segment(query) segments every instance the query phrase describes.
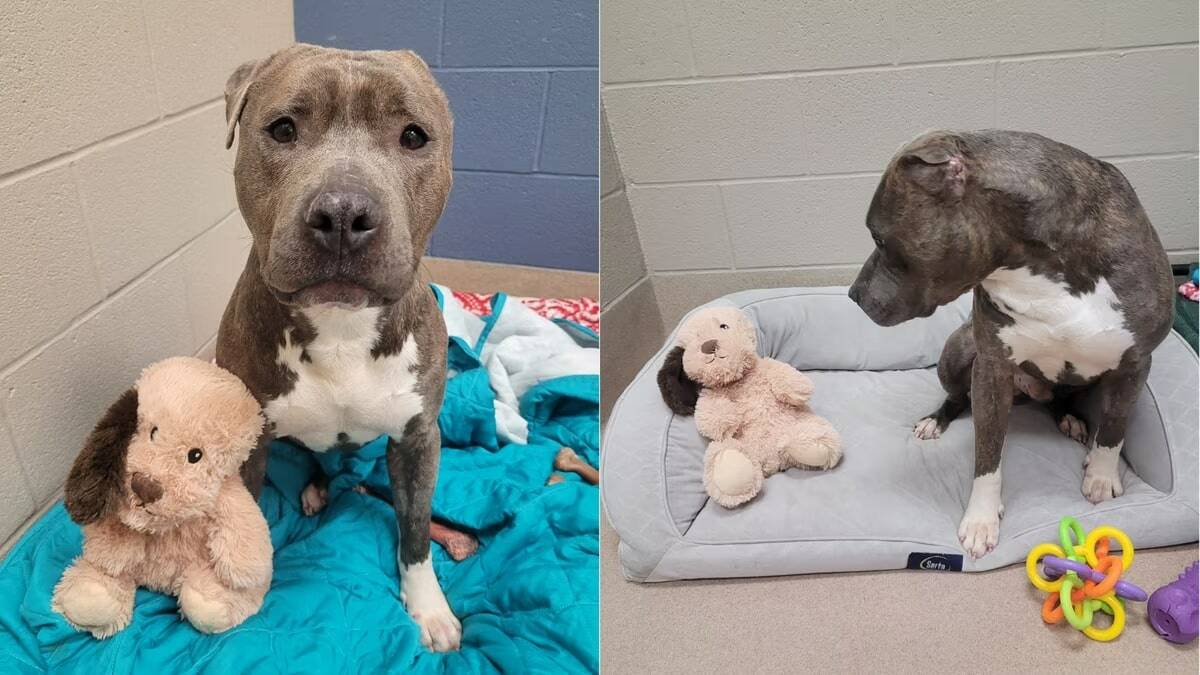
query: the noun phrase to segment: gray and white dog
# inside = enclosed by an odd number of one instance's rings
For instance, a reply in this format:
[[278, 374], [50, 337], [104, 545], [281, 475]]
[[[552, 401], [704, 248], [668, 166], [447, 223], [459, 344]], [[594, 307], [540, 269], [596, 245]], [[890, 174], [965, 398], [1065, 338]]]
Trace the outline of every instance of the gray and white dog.
[[[270, 437], [287, 437], [316, 452], [352, 448], [386, 434], [387, 460], [399, 533], [400, 598], [420, 627], [422, 643], [437, 651], [456, 649], [462, 626], [450, 610], [431, 565], [429, 533], [432, 495], [438, 472], [440, 437], [437, 421], [445, 383], [446, 331], [433, 294], [417, 277], [417, 268], [451, 188], [452, 118], [444, 95], [421, 58], [408, 51], [353, 52], [297, 45], [237, 68], [226, 86], [227, 147], [241, 124], [234, 175], [238, 202], [253, 239], [252, 251], [219, 327], [217, 362], [242, 378], [262, 404], [271, 429], [243, 469], [243, 478], [257, 497], [263, 481]], [[306, 512], [324, 507], [323, 492], [311, 486], [304, 493]]]
[[[964, 549], [977, 559], [995, 548], [1001, 516], [1001, 453], [1015, 393], [1049, 404], [1061, 431], [1087, 446], [1082, 492], [1093, 504], [1123, 494], [1119, 465], [1128, 416], [1150, 370], [1151, 352], [1169, 332], [1172, 319], [1172, 280], [1167, 256], [1132, 187], [1118, 169], [1076, 149], [1036, 134], [1010, 131], [938, 132], [922, 135], [903, 148], [888, 164], [868, 210], [867, 224], [876, 245], [848, 294], [874, 322], [885, 327], [927, 315], [969, 290], [975, 291], [972, 315], [947, 341], [938, 365], [938, 376], [948, 395], [943, 405], [913, 429], [918, 438], [935, 438], [969, 406], [975, 423], [975, 478], [958, 534]], [[1078, 409], [1082, 395], [1098, 397], [1098, 413], [1089, 430]]]

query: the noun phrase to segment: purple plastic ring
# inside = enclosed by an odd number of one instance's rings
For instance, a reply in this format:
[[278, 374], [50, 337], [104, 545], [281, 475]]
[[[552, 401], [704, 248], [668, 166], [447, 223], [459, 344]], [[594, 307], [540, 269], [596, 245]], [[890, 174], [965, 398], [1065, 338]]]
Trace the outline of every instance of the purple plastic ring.
[[[1062, 575], [1067, 571], [1071, 571], [1086, 579], [1096, 583], [1102, 582], [1105, 578], [1104, 574], [1084, 564], [1054, 556], [1044, 556], [1041, 561], [1048, 577], [1055, 578]], [[1114, 589], [1117, 595], [1128, 600], [1142, 602], [1147, 600], [1148, 594], [1136, 585], [1119, 579], [1115, 585]]]

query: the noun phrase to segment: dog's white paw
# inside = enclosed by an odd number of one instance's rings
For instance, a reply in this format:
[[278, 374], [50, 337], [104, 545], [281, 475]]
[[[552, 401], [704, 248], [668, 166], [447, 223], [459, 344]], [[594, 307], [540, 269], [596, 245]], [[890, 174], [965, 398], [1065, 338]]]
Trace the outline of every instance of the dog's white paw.
[[1000, 521], [1000, 510], [992, 514], [965, 514], [958, 528], [958, 536], [964, 550], [970, 554], [974, 559], [979, 559], [994, 549], [998, 541]]
[[1000, 520], [1005, 509], [1001, 501], [1001, 476], [999, 466], [991, 473], [979, 476], [974, 479], [971, 494], [957, 533], [964, 550], [975, 559], [979, 559], [994, 549], [998, 541]]
[[930, 440], [939, 438], [941, 433], [937, 421], [935, 417], [927, 417], [920, 420], [913, 429], [913, 433], [916, 438], [922, 440]]
[[1119, 474], [1120, 455], [1121, 447], [1110, 448], [1099, 446], [1089, 452], [1085, 460], [1085, 466], [1084, 477], [1081, 490], [1084, 496], [1092, 503], [1096, 504], [1111, 498], [1118, 497], [1125, 493]]
[[420, 628], [420, 638], [422, 645], [434, 652], [445, 652], [459, 649], [461, 645], [462, 626], [451, 610], [436, 578], [430, 559], [424, 561], [408, 566], [401, 565], [401, 599], [409, 613]]
[[1066, 414], [1059, 422], [1058, 427], [1061, 433], [1077, 442], [1087, 445], [1087, 423], [1071, 414]]
[[312, 516], [323, 510], [327, 504], [328, 498], [328, 493], [327, 489], [323, 487], [318, 487], [315, 483], [310, 483], [303, 490], [301, 496], [302, 509], [306, 516]]

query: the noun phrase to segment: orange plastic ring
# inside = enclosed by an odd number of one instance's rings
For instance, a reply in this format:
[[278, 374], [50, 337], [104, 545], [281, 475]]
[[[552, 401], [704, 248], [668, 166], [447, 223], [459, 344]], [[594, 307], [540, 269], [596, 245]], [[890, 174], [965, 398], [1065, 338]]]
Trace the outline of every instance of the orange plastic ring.
[[1114, 555], [1099, 559], [1099, 564], [1093, 569], [1097, 571], [1106, 573], [1105, 579], [1098, 583], [1088, 581], [1085, 585], [1085, 595], [1090, 598], [1098, 598], [1113, 590], [1122, 573], [1122, 560]]
[[1056, 624], [1063, 620], [1064, 616], [1061, 607], [1059, 607], [1059, 595], [1056, 593], [1049, 593], [1042, 605], [1041, 617], [1046, 624]]

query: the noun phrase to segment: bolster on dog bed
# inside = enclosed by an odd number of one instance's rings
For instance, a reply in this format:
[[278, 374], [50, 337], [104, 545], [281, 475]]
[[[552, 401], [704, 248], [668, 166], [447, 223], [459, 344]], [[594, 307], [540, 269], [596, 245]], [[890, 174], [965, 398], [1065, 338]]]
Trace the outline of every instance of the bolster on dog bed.
[[603, 435], [601, 496], [609, 519], [620, 538], [619, 557], [626, 578], [647, 581], [913, 568], [988, 570], [1021, 561], [1035, 544], [1056, 540], [1059, 518], [1072, 514], [1086, 529], [1105, 523], [1125, 529], [1138, 549], [1197, 541], [1198, 357], [1174, 331], [1154, 352], [1152, 370], [1129, 421], [1121, 471], [1125, 495], [1093, 506], [1080, 492], [1086, 447], [1061, 435], [1045, 407], [1030, 403], [1013, 406], [1002, 463], [1004, 515], [997, 549], [976, 562], [963, 553], [956, 534], [972, 485], [975, 434], [969, 413], [952, 423], [938, 440], [920, 441], [912, 435], [914, 423], [937, 408], [944, 397], [935, 369], [944, 341], [970, 314], [969, 294], [925, 318], [886, 329], [873, 324], [848, 298], [844, 288], [748, 290], [710, 302], [743, 308], [758, 328], [759, 352], [805, 370], [815, 384], [813, 411], [830, 420], [842, 435], [845, 455], [841, 465], [829, 472], [792, 470], [770, 477], [756, 500], [731, 510], [710, 501], [702, 485], [702, 460], [707, 442], [698, 435], [693, 418], [675, 416], [662, 401], [655, 378], [674, 336], [640, 372], [616, 403]]

